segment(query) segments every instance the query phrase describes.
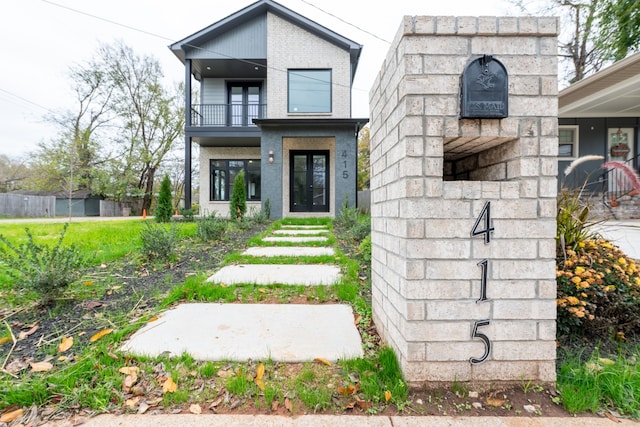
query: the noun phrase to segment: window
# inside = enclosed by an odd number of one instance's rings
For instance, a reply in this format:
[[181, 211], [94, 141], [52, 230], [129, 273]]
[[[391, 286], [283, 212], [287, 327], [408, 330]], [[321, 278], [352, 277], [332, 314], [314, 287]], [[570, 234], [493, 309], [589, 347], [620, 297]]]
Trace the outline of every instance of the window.
[[248, 201], [259, 201], [261, 196], [261, 180], [260, 176], [261, 160], [210, 160], [211, 179], [210, 188], [210, 200], [215, 201], [229, 201], [233, 188], [235, 178], [240, 171], [244, 169], [245, 173], [245, 187]]
[[293, 69], [288, 71], [288, 109], [289, 113], [331, 113], [331, 70], [303, 70]]
[[571, 158], [578, 157], [578, 126], [559, 126], [559, 131], [558, 138], [559, 142], [558, 157], [565, 158]]

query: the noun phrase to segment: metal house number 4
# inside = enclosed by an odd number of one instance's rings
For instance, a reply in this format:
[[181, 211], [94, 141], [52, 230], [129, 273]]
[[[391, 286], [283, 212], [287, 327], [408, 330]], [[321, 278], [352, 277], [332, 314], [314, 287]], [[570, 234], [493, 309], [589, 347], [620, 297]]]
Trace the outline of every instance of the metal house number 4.
[[[471, 237], [474, 237], [483, 235], [485, 244], [491, 243], [491, 233], [495, 230], [491, 225], [491, 218], [490, 201], [487, 201], [475, 222], [471, 232]], [[474, 322], [471, 339], [478, 338], [484, 343], [485, 349], [484, 353], [480, 358], [470, 357], [470, 364], [479, 364], [487, 360], [491, 351], [491, 342], [485, 334], [478, 332], [478, 328], [490, 325], [490, 319], [479, 320]], [[488, 301], [487, 294], [487, 274], [489, 262], [486, 258], [476, 264], [481, 267], [481, 282], [480, 297], [475, 301], [478, 303]]]

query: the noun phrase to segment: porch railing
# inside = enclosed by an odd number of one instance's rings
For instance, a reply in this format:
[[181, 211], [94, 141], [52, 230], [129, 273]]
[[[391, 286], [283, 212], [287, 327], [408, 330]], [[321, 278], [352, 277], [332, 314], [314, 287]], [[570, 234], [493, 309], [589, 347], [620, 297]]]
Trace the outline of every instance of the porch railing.
[[[608, 207], [617, 206], [618, 200], [634, 191], [634, 189], [630, 179], [625, 175], [623, 171], [619, 169], [612, 168], [605, 171], [602, 176], [602, 191], [604, 204]], [[624, 162], [629, 166], [636, 169], [639, 163], [640, 155], [635, 157]]]
[[221, 127], [246, 127], [255, 126], [251, 120], [255, 118], [266, 118], [266, 104], [193, 104], [191, 110], [191, 125], [198, 127], [202, 126]]

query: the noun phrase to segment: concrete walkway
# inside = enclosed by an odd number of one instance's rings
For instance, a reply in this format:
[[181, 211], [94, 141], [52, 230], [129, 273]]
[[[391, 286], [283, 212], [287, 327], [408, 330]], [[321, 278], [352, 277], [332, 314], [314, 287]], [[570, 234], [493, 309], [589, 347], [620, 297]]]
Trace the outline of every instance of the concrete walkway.
[[[615, 426], [626, 427], [639, 427], [639, 423], [623, 419], [617, 424], [606, 418], [598, 417], [501, 417], [458, 417], [436, 416], [412, 416], [408, 417], [388, 416], [324, 415], [306, 415], [295, 417], [268, 415], [213, 415], [209, 414], [193, 415], [189, 414], [175, 415], [118, 415], [104, 414], [87, 420], [82, 425], [88, 427], [242, 427], [334, 427], [338, 426], [361, 427], [611, 427]], [[77, 420], [71, 420], [45, 423], [45, 427], [75, 427]]]
[[640, 220], [635, 220], [617, 221], [609, 220], [594, 227], [594, 230], [600, 233], [605, 239], [609, 240], [618, 247], [628, 256], [636, 260], [640, 260]]
[[[334, 362], [341, 358], [355, 358], [363, 356], [361, 337], [354, 323], [354, 315], [351, 306], [336, 304], [311, 305], [301, 304], [229, 304], [202, 303], [198, 304], [182, 304], [162, 314], [159, 319], [147, 325], [134, 334], [123, 346], [122, 350], [133, 354], [155, 356], [168, 353], [176, 357], [185, 352], [197, 359], [218, 361], [229, 360], [239, 361], [272, 359], [277, 361], [292, 362], [310, 361], [320, 357]], [[320, 264], [269, 264], [269, 258], [274, 255], [297, 257], [302, 255], [335, 254], [332, 247], [261, 247], [247, 249], [246, 254], [263, 257], [265, 263], [255, 264], [227, 265], [206, 280], [213, 286], [257, 284], [262, 285], [278, 284], [283, 285], [327, 286], [340, 281], [340, 268], [334, 265]], [[311, 230], [288, 228], [290, 232]], [[325, 227], [321, 232], [330, 232]]]

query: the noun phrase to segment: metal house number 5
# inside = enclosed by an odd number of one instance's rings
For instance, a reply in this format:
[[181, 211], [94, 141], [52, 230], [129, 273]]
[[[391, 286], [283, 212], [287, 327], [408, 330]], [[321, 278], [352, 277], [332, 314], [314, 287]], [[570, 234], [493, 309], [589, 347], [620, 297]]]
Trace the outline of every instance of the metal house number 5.
[[490, 324], [490, 320], [486, 319], [485, 320], [475, 321], [472, 334], [472, 338], [480, 338], [483, 342], [485, 346], [485, 350], [483, 355], [479, 358], [470, 357], [470, 364], [479, 364], [485, 361], [488, 357], [490, 353], [491, 349], [491, 343], [489, 339], [485, 334], [478, 332], [478, 328], [483, 326], [487, 326]]

